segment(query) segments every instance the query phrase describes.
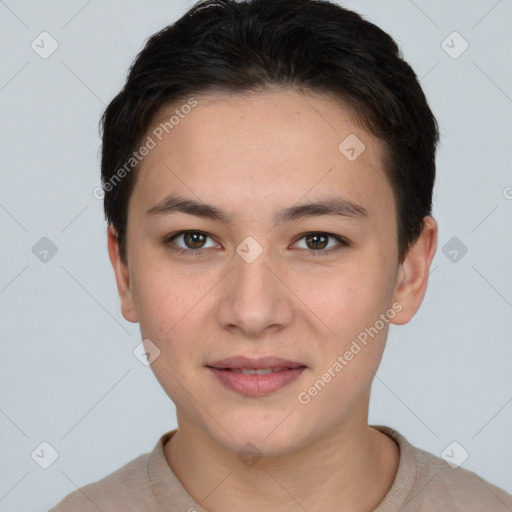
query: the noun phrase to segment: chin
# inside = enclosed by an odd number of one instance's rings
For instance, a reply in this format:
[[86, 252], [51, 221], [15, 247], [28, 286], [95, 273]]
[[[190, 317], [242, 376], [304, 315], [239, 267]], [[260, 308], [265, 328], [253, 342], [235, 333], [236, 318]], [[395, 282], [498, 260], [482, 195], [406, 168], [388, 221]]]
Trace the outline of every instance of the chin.
[[303, 446], [313, 434], [307, 431], [307, 423], [292, 417], [297, 413], [293, 413], [286, 417], [291, 412], [283, 410], [275, 413], [262, 412], [260, 416], [251, 413], [234, 415], [230, 417], [224, 416], [222, 424], [225, 430], [217, 425], [208, 425], [207, 430], [212, 438], [227, 449], [240, 456], [246, 451], [254, 451], [260, 456], [278, 456], [287, 454]]

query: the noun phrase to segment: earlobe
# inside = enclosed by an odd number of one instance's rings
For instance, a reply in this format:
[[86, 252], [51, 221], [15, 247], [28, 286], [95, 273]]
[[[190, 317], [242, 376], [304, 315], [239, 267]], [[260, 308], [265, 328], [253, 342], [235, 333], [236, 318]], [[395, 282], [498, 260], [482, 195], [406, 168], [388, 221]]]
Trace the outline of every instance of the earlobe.
[[107, 227], [107, 241], [109, 257], [114, 271], [119, 296], [121, 303], [121, 311], [123, 316], [127, 321], [135, 323], [139, 321], [132, 294], [131, 283], [128, 264], [123, 261], [120, 255], [119, 245], [115, 229], [110, 223]]
[[433, 217], [429, 216], [424, 218], [423, 231], [418, 239], [409, 250], [404, 260], [400, 266], [397, 276], [397, 281], [394, 298], [394, 301], [400, 303], [402, 307], [399, 313], [390, 322], [400, 325], [408, 323], [418, 310], [423, 300], [427, 287], [431, 263], [435, 254], [437, 243], [437, 223]]

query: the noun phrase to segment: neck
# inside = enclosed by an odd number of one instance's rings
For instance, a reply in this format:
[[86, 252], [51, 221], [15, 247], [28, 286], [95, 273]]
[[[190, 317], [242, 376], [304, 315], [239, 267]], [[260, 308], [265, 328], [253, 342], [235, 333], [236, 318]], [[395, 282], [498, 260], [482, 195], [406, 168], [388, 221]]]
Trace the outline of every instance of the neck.
[[312, 442], [290, 453], [278, 456], [263, 457], [250, 467], [244, 467], [236, 455], [219, 444], [178, 412], [178, 430], [164, 447], [164, 454], [169, 465], [190, 495], [203, 507], [211, 512], [232, 512], [240, 510], [240, 503], [244, 503], [244, 510], [251, 511], [271, 510], [276, 512], [305, 509], [309, 512], [331, 509], [342, 509], [348, 512], [360, 512], [374, 510], [390, 489], [396, 474], [399, 460], [399, 450], [395, 442], [387, 436], [368, 426], [366, 416], [360, 420], [352, 420], [337, 426]]

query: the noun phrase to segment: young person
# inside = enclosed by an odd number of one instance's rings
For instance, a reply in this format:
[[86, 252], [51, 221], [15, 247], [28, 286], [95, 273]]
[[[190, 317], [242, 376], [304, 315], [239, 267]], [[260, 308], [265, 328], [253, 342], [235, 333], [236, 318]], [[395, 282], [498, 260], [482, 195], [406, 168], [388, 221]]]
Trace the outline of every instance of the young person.
[[415, 75], [390, 36], [355, 13], [323, 0], [208, 0], [199, 3], [175, 23], [151, 37], [132, 66], [125, 87], [108, 106], [103, 117], [102, 175], [109, 250], [125, 320], [139, 322], [147, 358], [158, 381], [177, 407], [178, 428], [161, 436], [152, 452], [144, 454], [108, 476], [67, 496], [53, 511], [223, 511], [297, 511], [343, 510], [347, 512], [512, 510], [512, 497], [474, 474], [415, 447], [390, 427], [367, 425], [370, 388], [382, 356], [390, 323], [406, 324], [418, 310], [426, 290], [430, 265], [436, 249], [437, 225], [431, 214], [438, 126]]

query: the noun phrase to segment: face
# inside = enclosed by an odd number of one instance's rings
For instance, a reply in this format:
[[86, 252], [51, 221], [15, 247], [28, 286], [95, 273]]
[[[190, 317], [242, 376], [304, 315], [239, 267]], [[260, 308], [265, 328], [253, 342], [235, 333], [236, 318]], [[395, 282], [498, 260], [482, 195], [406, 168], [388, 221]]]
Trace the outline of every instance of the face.
[[161, 111], [148, 134], [157, 143], [142, 160], [129, 204], [127, 234], [127, 266], [121, 262], [114, 237], [110, 234], [109, 249], [126, 320], [139, 323], [148, 351], [160, 355], [150, 364], [160, 384], [175, 404], [180, 415], [221, 445], [236, 452], [250, 440], [263, 454], [281, 454], [304, 445], [345, 424], [366, 421], [370, 384], [380, 362], [390, 323], [404, 323], [416, 312], [424, 292], [419, 269], [433, 256], [432, 245], [422, 245], [399, 265], [394, 197], [382, 167], [379, 142], [353, 123], [346, 107], [327, 95], [300, 95], [293, 90], [282, 90], [241, 96], [217, 95], [197, 97], [197, 105], [167, 132], [153, 129], [169, 119], [179, 105]]

